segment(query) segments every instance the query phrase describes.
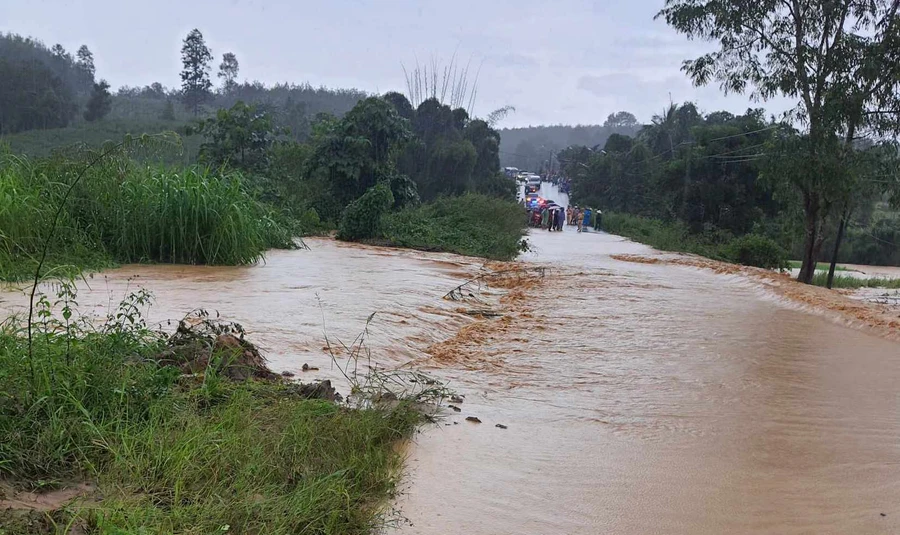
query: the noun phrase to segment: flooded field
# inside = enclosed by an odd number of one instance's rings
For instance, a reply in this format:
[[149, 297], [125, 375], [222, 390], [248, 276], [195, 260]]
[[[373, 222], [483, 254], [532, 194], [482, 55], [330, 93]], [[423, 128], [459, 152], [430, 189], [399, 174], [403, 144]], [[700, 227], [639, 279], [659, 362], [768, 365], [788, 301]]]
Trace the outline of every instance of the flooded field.
[[[525, 267], [544, 267], [543, 277], [477, 294], [474, 301], [447, 301], [441, 296], [481, 271], [480, 261], [452, 256], [354, 246], [321, 239], [309, 240], [310, 250], [270, 252], [264, 265], [238, 268], [128, 266], [93, 277], [78, 295], [81, 308], [102, 316], [130, 288], [151, 288], [158, 302], [148, 314], [153, 323], [177, 318], [199, 306], [245, 325], [251, 338], [265, 349], [274, 369], [295, 371], [302, 380], [339, 377], [324, 349], [325, 335], [351, 342], [375, 311], [370, 329], [373, 358], [383, 366], [414, 365], [440, 377], [466, 399], [408, 445], [408, 473], [390, 532], [407, 534], [784, 533], [900, 533], [900, 413], [896, 385], [900, 383], [900, 344], [799, 306], [749, 277], [672, 264], [623, 262], [612, 255], [655, 255], [645, 247], [607, 234], [532, 232], [534, 251], [521, 260]], [[21, 311], [23, 295], [10, 290], [0, 294], [1, 313]], [[468, 307], [489, 310], [491, 315], [479, 318], [463, 313]], [[304, 362], [322, 371], [299, 372]]]

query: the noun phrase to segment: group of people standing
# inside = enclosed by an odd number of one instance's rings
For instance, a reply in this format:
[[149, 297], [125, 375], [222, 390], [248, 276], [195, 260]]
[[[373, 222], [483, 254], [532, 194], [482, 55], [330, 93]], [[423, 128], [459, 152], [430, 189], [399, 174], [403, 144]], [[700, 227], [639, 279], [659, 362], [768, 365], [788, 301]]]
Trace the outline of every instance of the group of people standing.
[[549, 231], [562, 231], [566, 216], [565, 210], [560, 205], [551, 205], [542, 209], [541, 216], [541, 228], [547, 229]]
[[[540, 211], [540, 220], [539, 224], [540, 228], [550, 231], [562, 231], [564, 225], [575, 226], [578, 232], [582, 232], [585, 227], [591, 228], [598, 231], [601, 229], [601, 220], [602, 212], [591, 208], [581, 208], [577, 206], [564, 208], [556, 204], [543, 207]], [[536, 221], [533, 226], [538, 226]]]

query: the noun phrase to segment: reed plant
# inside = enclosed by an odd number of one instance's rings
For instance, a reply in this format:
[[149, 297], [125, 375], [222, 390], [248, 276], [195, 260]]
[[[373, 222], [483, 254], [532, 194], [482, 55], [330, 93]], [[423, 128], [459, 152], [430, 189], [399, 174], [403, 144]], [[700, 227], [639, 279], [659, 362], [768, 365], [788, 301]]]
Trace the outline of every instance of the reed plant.
[[76, 273], [80, 268], [95, 269], [116, 263], [145, 262], [239, 265], [257, 262], [268, 248], [289, 248], [294, 246], [292, 226], [270, 207], [253, 198], [246, 190], [240, 174], [199, 167], [174, 168], [145, 166], [128, 161], [114, 160], [91, 169], [73, 189], [69, 198], [64, 201], [64, 194], [74, 179], [68, 162], [52, 159], [36, 162], [8, 155], [0, 159], [0, 280], [20, 280], [33, 272], [57, 209], [62, 206], [54, 237], [50, 242], [46, 265], [65, 274]]

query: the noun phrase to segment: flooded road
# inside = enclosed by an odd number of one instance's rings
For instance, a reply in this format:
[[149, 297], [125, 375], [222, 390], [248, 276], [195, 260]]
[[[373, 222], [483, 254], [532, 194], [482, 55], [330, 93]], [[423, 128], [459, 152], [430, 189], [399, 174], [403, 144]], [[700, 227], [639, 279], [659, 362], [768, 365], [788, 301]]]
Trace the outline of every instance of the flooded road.
[[[252, 340], [264, 347], [274, 369], [297, 371], [306, 362], [323, 370], [299, 375], [302, 380], [337, 377], [324, 350], [323, 330], [348, 342], [361, 331], [370, 312], [378, 312], [370, 327], [373, 357], [383, 365], [400, 366], [411, 362], [444, 379], [465, 398], [459, 413], [449, 411], [440, 425], [425, 428], [408, 447], [409, 473], [397, 505], [403, 517], [389, 531], [402, 534], [543, 534], [900, 533], [900, 344], [843, 325], [828, 316], [805, 312], [748, 278], [680, 266], [616, 261], [611, 254], [655, 254], [648, 248], [611, 235], [532, 231], [534, 251], [521, 260], [528, 265], [550, 268], [539, 284], [523, 287], [516, 299], [501, 301], [498, 291], [486, 292], [483, 304], [504, 313], [477, 336], [466, 336], [446, 359], [429, 359], [425, 351], [477, 321], [455, 311], [465, 304], [440, 299], [449, 289], [477, 273], [482, 263], [460, 257], [354, 246], [326, 240], [310, 240], [311, 251], [271, 251], [265, 265], [239, 268], [129, 266], [94, 277], [78, 297], [81, 305], [102, 316], [129, 286], [152, 288], [158, 303], [150, 312], [152, 322], [179, 317], [192, 308], [207, 307], [245, 325]], [[13, 311], [22, 305], [21, 295], [0, 293], [0, 310]], [[463, 420], [477, 415], [480, 425]]]
[[[896, 387], [900, 373], [900, 344], [841, 326], [828, 318], [799, 311], [747, 280], [684, 267], [622, 263], [610, 259], [608, 254], [641, 252], [642, 247], [609, 235], [533, 232], [534, 261], [557, 266], [560, 276], [550, 278], [532, 306], [534, 318], [490, 342], [500, 351], [511, 354], [502, 368], [478, 374], [457, 374], [456, 383], [473, 385], [459, 416], [476, 415], [485, 423], [452, 425], [424, 433], [411, 450], [411, 487], [400, 506], [413, 525], [396, 530], [401, 533], [763, 533], [895, 533], [900, 531], [900, 416]], [[510, 340], [528, 339], [523, 348]]]
[[[383, 366], [399, 366], [421, 356], [422, 347], [449, 337], [470, 320], [452, 312], [456, 305], [440, 299], [447, 291], [477, 271], [481, 264], [452, 255], [429, 254], [352, 245], [325, 239], [307, 239], [310, 250], [269, 250], [265, 262], [257, 266], [227, 267], [152, 265], [131, 265], [99, 273], [78, 284], [78, 311], [103, 319], [127, 293], [143, 288], [153, 291], [155, 302], [146, 313], [148, 323], [170, 331], [187, 312], [202, 308], [224, 320], [238, 322], [247, 330], [248, 338], [259, 345], [275, 370], [299, 372], [304, 364], [322, 369], [320, 373], [302, 375], [300, 379], [337, 378], [341, 375], [331, 365], [331, 357], [324, 349], [326, 332], [333, 345], [350, 344], [365, 328], [368, 315], [376, 313], [369, 327], [368, 343]], [[27, 295], [8, 289], [0, 293], [0, 317], [27, 310]], [[53, 297], [53, 288], [42, 288]]]

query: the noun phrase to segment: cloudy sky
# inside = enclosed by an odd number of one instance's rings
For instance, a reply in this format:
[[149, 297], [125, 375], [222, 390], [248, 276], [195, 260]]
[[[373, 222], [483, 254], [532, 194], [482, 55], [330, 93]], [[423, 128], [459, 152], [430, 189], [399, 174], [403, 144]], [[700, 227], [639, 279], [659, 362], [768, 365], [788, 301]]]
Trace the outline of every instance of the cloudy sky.
[[[743, 95], [724, 97], [716, 86], [695, 89], [679, 70], [682, 59], [695, 56], [709, 45], [689, 41], [653, 18], [664, 0], [595, 1], [591, 0], [440, 0], [155, 0], [146, 3], [129, 0], [0, 0], [0, 30], [38, 37], [49, 46], [58, 42], [71, 52], [84, 43], [94, 52], [99, 77], [106, 78], [113, 87], [143, 85], [158, 81], [169, 87], [178, 84], [180, 41], [195, 26], [202, 31], [218, 62], [223, 52], [233, 51], [239, 59], [242, 79], [357, 88], [371, 92], [406, 91], [402, 65], [409, 67], [435, 58], [446, 63], [454, 53], [480, 71], [475, 113], [481, 115], [508, 104], [517, 109], [501, 126], [566, 123], [577, 124], [601, 123], [610, 112], [628, 109], [644, 122], [672, 101], [694, 100], [705, 112], [720, 109], [741, 112], [753, 104]], [[781, 112], [784, 103], [767, 103], [765, 108]]]

